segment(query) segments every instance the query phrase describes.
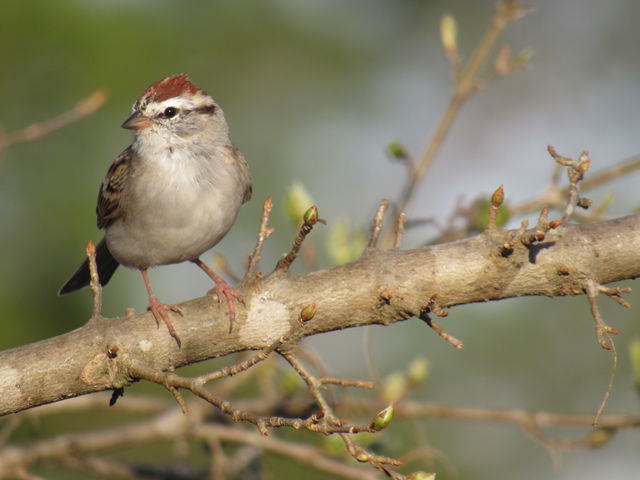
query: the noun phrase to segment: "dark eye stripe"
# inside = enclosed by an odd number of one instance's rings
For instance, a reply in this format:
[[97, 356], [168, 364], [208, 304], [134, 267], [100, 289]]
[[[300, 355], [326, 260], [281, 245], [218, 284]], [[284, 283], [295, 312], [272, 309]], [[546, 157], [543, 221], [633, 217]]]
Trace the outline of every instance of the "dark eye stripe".
[[214, 113], [216, 109], [216, 105], [208, 105], [206, 106], [200, 107], [195, 109], [196, 112], [201, 113], [212, 114]]

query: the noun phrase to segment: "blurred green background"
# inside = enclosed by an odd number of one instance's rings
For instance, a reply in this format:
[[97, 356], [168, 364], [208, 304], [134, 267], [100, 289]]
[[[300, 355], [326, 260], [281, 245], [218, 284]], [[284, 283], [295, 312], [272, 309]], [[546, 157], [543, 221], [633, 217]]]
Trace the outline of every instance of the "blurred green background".
[[[224, 107], [233, 138], [253, 168], [254, 196], [230, 234], [216, 248], [238, 273], [254, 243], [263, 199], [273, 196], [275, 233], [267, 244], [263, 266], [267, 271], [293, 239], [293, 229], [283, 209], [285, 191], [297, 180], [304, 184], [330, 226], [313, 234], [323, 267], [330, 263], [323, 250], [331, 225], [345, 221], [355, 229], [367, 226], [380, 198], [397, 196], [406, 175], [402, 167], [386, 158], [384, 146], [399, 139], [417, 156], [421, 153], [451, 93], [451, 73], [440, 46], [437, 23], [445, 11], [458, 18], [462, 53], [466, 59], [493, 12], [494, 1], [353, 0], [141, 1], [112, 0], [48, 2], [25, 0], [0, 5], [0, 125], [9, 132], [57, 115], [99, 87], [108, 91], [108, 102], [97, 113], [38, 141], [9, 147], [0, 158], [0, 314], [3, 324], [0, 348], [10, 348], [65, 332], [81, 325], [89, 315], [91, 299], [88, 290], [60, 299], [56, 291], [81, 260], [87, 240], [101, 238], [95, 227], [95, 202], [100, 181], [113, 159], [131, 141], [131, 133], [119, 128], [135, 99], [147, 85], [171, 73], [186, 72]], [[408, 214], [445, 221], [460, 196], [468, 200], [504, 184], [508, 201], [516, 202], [538, 195], [546, 188], [553, 165], [544, 149], [550, 143], [567, 156], [589, 149], [595, 172], [638, 152], [640, 62], [638, 58], [640, 4], [632, 0], [560, 0], [531, 2], [538, 10], [510, 27], [504, 40], [514, 48], [531, 47], [535, 53], [531, 69], [500, 81], [468, 103]], [[528, 299], [454, 308], [443, 326], [466, 342], [464, 351], [455, 351], [418, 320], [371, 330], [374, 362], [383, 374], [403, 367], [415, 356], [428, 356], [433, 372], [425, 387], [414, 393], [414, 399], [458, 405], [584, 413], [594, 412], [606, 388], [611, 358], [595, 344], [588, 305], [584, 298]], [[626, 430], [601, 450], [568, 452], [557, 470], [545, 450], [513, 426], [430, 420], [419, 426], [420, 435], [400, 427], [388, 433], [389, 448], [397, 454], [423, 439], [446, 456], [451, 467], [429, 462], [421, 467], [438, 471], [440, 478], [481, 478], [628, 479], [640, 472], [640, 433]], [[608, 323], [624, 332], [616, 339], [620, 360], [609, 412], [638, 412], [638, 402], [626, 353], [628, 344], [639, 333], [637, 293], [632, 295], [633, 308], [625, 311], [606, 299], [601, 302]], [[362, 329], [317, 337], [309, 342], [337, 374], [367, 378]], [[167, 303], [202, 295], [211, 285], [191, 264], [159, 268], [151, 274], [155, 292]], [[147, 299], [139, 273], [120, 269], [104, 293], [106, 315], [122, 315], [127, 307], [144, 310]], [[637, 174], [589, 193], [596, 203], [615, 191], [610, 215], [627, 214], [638, 207]], [[404, 246], [418, 246], [436, 233], [428, 228], [410, 231]], [[271, 466], [281, 479], [293, 474], [277, 461]]]

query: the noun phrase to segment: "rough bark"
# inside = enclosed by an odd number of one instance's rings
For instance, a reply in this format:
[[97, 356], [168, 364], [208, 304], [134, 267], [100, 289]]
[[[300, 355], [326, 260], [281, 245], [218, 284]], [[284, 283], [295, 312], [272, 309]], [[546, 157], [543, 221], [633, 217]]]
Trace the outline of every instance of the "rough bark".
[[[0, 414], [6, 414], [79, 395], [126, 386], [132, 381], [127, 369], [133, 359], [157, 370], [165, 370], [243, 350], [263, 348], [287, 334], [292, 345], [303, 337], [329, 331], [370, 324], [390, 324], [425, 312], [434, 300], [440, 309], [463, 304], [530, 295], [558, 296], [583, 294], [586, 280], [602, 284], [640, 277], [640, 218], [638, 214], [603, 222], [560, 227], [547, 233], [545, 240], [528, 247], [518, 243], [512, 253], [506, 255], [501, 246], [513, 236], [513, 231], [493, 231], [460, 241], [410, 250], [367, 250], [360, 259], [348, 264], [299, 276], [279, 272], [241, 285], [247, 308], [240, 308], [231, 333], [229, 329], [226, 306], [218, 304], [215, 297], [202, 297], [180, 304], [184, 316], [173, 316], [172, 320], [182, 341], [180, 349], [162, 325], [158, 330], [150, 313], [112, 319], [94, 318], [78, 329], [56, 337], [0, 353]], [[317, 304], [317, 313], [311, 321], [301, 325], [299, 318], [301, 309], [312, 303]]]

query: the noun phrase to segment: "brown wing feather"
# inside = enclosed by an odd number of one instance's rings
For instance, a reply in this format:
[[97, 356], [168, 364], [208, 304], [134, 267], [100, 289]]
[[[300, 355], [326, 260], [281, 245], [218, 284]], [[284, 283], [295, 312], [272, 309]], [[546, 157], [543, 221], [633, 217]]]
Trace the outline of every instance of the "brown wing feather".
[[123, 213], [121, 201], [122, 197], [122, 192], [130, 173], [131, 163], [133, 153], [130, 147], [120, 154], [110, 167], [103, 181], [99, 192], [96, 210], [98, 228], [104, 229], [109, 226], [112, 222], [121, 217]]
[[229, 151], [238, 163], [239, 167], [239, 172], [243, 180], [245, 186], [245, 190], [243, 193], [243, 203], [247, 202], [251, 199], [252, 193], [252, 181], [249, 168], [244, 156], [236, 146], [232, 144], [226, 146]]

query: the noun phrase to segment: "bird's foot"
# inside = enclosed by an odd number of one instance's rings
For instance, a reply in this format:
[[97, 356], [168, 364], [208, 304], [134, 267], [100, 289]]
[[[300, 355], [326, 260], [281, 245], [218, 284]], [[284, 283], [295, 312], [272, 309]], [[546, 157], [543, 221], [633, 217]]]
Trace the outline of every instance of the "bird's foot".
[[238, 292], [222, 279], [217, 279], [215, 287], [207, 292], [208, 295], [216, 294], [218, 298], [218, 302], [222, 304], [223, 298], [226, 300], [228, 307], [229, 319], [230, 323], [229, 328], [229, 332], [231, 334], [236, 314], [236, 307], [235, 302], [238, 301], [244, 304], [244, 300], [241, 294]]
[[158, 300], [154, 295], [149, 295], [149, 304], [148, 309], [154, 316], [158, 328], [161, 320], [167, 326], [169, 333], [175, 340], [178, 346], [181, 347], [181, 341], [177, 334], [173, 325], [168, 316], [168, 312], [171, 311], [182, 315], [182, 312], [180, 308], [174, 305], [165, 304]]

